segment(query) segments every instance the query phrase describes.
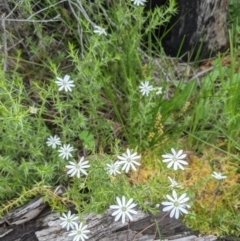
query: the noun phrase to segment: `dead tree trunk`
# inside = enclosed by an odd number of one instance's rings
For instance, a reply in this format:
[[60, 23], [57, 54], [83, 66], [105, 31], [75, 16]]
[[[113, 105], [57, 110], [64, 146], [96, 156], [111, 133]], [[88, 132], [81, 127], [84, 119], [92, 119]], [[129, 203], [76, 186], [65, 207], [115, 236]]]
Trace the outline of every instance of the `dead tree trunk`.
[[[170, 23], [165, 29], [170, 29], [167, 35], [163, 37], [163, 28], [157, 31], [157, 38], [162, 38], [162, 44], [167, 55], [174, 56], [184, 56], [184, 60], [193, 59], [196, 57], [199, 59], [205, 58], [216, 55], [216, 53], [221, 52], [226, 50], [228, 46], [227, 19], [227, 13], [229, 2], [229, 0], [177, 0], [178, 10], [178, 14], [173, 17]], [[168, 1], [164, 0], [151, 0], [147, 7], [149, 9], [162, 5]]]

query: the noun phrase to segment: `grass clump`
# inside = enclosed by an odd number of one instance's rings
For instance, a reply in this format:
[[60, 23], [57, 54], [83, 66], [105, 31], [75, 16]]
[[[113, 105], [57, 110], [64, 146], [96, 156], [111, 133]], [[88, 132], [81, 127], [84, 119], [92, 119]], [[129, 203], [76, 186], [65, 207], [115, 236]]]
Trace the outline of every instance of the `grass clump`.
[[[190, 82], [185, 80], [190, 65], [185, 67], [183, 77], [176, 81], [174, 73], [176, 66], [160, 52], [160, 59], [170, 74], [165, 75], [165, 70], [156, 65], [154, 58], [147, 54], [151, 52], [151, 33], [156, 26], [165, 24], [177, 10], [175, 2], [169, 0], [169, 5], [162, 8], [156, 8], [153, 13], [146, 13], [143, 7], [135, 5], [130, 1], [105, 2], [71, 1], [69, 6], [65, 1], [45, 1], [35, 5], [30, 1], [17, 2], [15, 13], [18, 19], [18, 29], [8, 38], [14, 42], [22, 33], [26, 34], [26, 39], [18, 49], [13, 45], [10, 51], [1, 56], [3, 67], [0, 71], [0, 143], [1, 147], [0, 160], [1, 181], [0, 196], [0, 211], [1, 215], [13, 207], [21, 204], [33, 196], [40, 194], [56, 210], [62, 213], [67, 210], [69, 204], [73, 204], [79, 216], [91, 212], [103, 212], [118, 197], [131, 198], [145, 210], [156, 212], [147, 202], [157, 204], [164, 200], [173, 188], [191, 204], [191, 211], [184, 219], [188, 225], [205, 233], [212, 232], [220, 236], [228, 234], [239, 236], [239, 214], [237, 196], [239, 178], [238, 167], [239, 162], [238, 125], [239, 112], [238, 81], [238, 57], [232, 31], [230, 35], [231, 49], [228, 57], [231, 61], [226, 65], [226, 59], [219, 56], [211, 64], [213, 69], [200, 80], [194, 75]], [[51, 190], [60, 185], [66, 187], [66, 192], [59, 198]], [[211, 176], [214, 171], [226, 174], [227, 178], [223, 180], [216, 180]], [[178, 170], [171, 161], [187, 162], [183, 172]], [[115, 164], [113, 173], [109, 176], [109, 167]], [[13, 28], [8, 16], [8, 29]], [[168, 161], [164, 161], [163, 154], [168, 155]], [[146, 36], [148, 40], [143, 47], [143, 40]], [[160, 43], [154, 43], [158, 47], [161, 52]], [[56, 139], [55, 146], [51, 137]], [[171, 148], [173, 154], [167, 154]]]

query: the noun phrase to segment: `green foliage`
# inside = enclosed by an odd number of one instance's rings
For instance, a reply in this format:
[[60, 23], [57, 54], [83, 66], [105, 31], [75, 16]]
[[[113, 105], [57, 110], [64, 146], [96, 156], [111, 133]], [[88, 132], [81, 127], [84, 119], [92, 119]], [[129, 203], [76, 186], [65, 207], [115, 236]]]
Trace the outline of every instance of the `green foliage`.
[[[165, 80], [166, 76], [156, 66], [152, 54], [152, 32], [157, 26], [166, 24], [172, 15], [177, 12], [175, 1], [170, 0], [169, 4], [148, 13], [144, 12], [144, 8], [133, 5], [131, 1], [77, 1], [67, 6], [64, 2], [45, 0], [36, 4], [29, 0], [17, 3], [18, 17], [29, 21], [19, 23], [18, 32], [13, 32], [10, 37], [13, 43], [21, 34], [27, 37], [21, 50], [13, 48], [7, 59], [2, 55], [2, 63], [8, 65], [8, 70], [0, 69], [0, 173], [0, 215], [34, 196], [40, 194], [56, 211], [63, 212], [69, 203], [74, 204], [79, 214], [94, 212], [102, 212], [115, 201], [116, 196], [124, 195], [128, 198], [132, 198], [146, 211], [157, 211], [145, 202], [159, 203], [170, 190], [166, 177], [172, 173], [158, 160], [165, 151], [172, 147], [202, 151], [210, 146], [231, 157], [239, 153], [239, 90], [238, 57], [237, 53], [239, 29], [238, 22], [234, 20], [237, 3], [231, 3], [229, 21], [232, 27], [230, 34], [230, 66], [225, 66], [220, 55], [213, 63], [213, 70], [204, 76], [199, 83], [197, 78], [190, 81], [182, 79], [170, 82]], [[59, 150], [46, 145], [47, 138], [55, 135], [59, 136], [63, 144], [70, 144], [74, 149], [70, 161], [77, 162], [80, 156], [85, 155], [90, 164], [88, 175], [81, 178], [66, 176], [67, 161], [59, 157]], [[136, 175], [123, 173], [116, 176], [109, 176], [106, 171], [106, 164], [113, 162], [127, 147], [136, 149], [142, 156], [142, 167]], [[225, 200], [228, 209], [225, 213], [222, 205], [212, 216], [213, 227], [221, 226], [221, 234], [228, 234], [230, 229], [236, 229], [231, 235], [240, 235], [239, 226], [229, 222], [234, 211], [230, 207], [237, 195]], [[207, 232], [209, 224], [205, 219], [211, 210], [197, 213], [201, 218], [195, 216], [196, 212], [192, 211], [187, 223], [199, 224]], [[55, 82], [58, 77], [62, 78], [68, 73], [75, 84], [71, 92], [60, 91]], [[141, 95], [139, 87], [146, 80], [154, 89], [146, 96]], [[67, 186], [66, 191], [60, 198], [51, 191], [57, 185]], [[204, 179], [189, 189], [190, 196], [194, 198], [197, 187], [201, 187], [209, 179]], [[153, 44], [160, 56], [160, 61], [165, 58], [160, 42]], [[99, 35], [93, 32], [96, 25], [106, 30], [107, 34]], [[167, 68], [168, 74], [174, 76], [174, 67]], [[162, 88], [163, 94], [156, 94], [158, 88]], [[173, 174], [184, 179], [182, 174]], [[223, 140], [223, 144], [218, 146], [219, 140]], [[200, 204], [195, 210], [202, 210]], [[157, 235], [161, 237], [161, 229]], [[236, 221], [239, 214], [235, 214]]]
[[232, 35], [231, 39], [232, 43], [237, 50], [239, 50], [240, 48], [240, 30], [239, 13], [239, 7], [240, 9], [239, 1], [237, 0], [231, 0], [229, 4], [228, 13], [228, 23], [229, 27], [232, 31]]
[[[93, 154], [101, 150], [107, 150], [110, 154], [113, 150], [113, 143], [119, 143], [118, 149], [123, 147], [118, 140], [127, 142], [129, 146], [138, 146], [143, 149], [152, 145], [146, 138], [162, 102], [162, 97], [151, 96], [148, 101], [139, 95], [139, 83], [147, 78], [153, 83], [151, 72], [143, 74], [142, 64], [141, 41], [144, 35], [149, 34], [156, 25], [163, 24], [176, 12], [174, 1], [170, 1], [169, 7], [158, 9], [151, 15], [145, 15], [142, 7], [134, 6], [131, 2], [121, 1], [112, 4], [108, 8], [100, 1], [91, 6], [86, 0], [82, 2], [82, 8], [85, 12], [82, 17], [76, 2], [71, 7], [58, 1], [44, 1], [34, 4], [30, 0], [11, 4], [16, 4], [18, 23], [18, 29], [16, 33], [12, 28], [12, 41], [23, 33], [25, 38], [24, 47], [21, 51], [14, 49], [10, 56], [12, 63], [2, 57], [3, 65], [7, 64], [8, 70], [2, 69], [0, 73], [0, 116], [1, 120], [0, 135], [0, 142], [1, 154], [0, 159], [1, 183], [8, 184], [8, 188], [2, 188], [0, 192], [0, 201], [3, 205], [6, 200], [10, 200], [20, 193], [22, 185], [27, 190], [31, 190], [34, 184], [42, 181], [46, 185], [65, 184], [67, 179], [63, 174], [66, 162], [59, 157], [57, 151], [46, 146], [46, 141], [49, 136], [58, 135], [63, 144], [70, 143], [75, 149], [74, 158], [78, 157], [80, 153]], [[73, 91], [66, 93], [59, 91], [55, 81], [57, 77], [62, 77], [68, 73], [75, 84]], [[95, 180], [99, 179], [103, 187], [110, 184], [104, 175], [100, 178], [101, 168], [98, 175], [92, 179], [88, 179], [87, 187], [92, 191]], [[93, 32], [95, 23], [106, 29], [109, 35], [98, 35]], [[106, 195], [106, 203], [96, 197], [100, 195], [95, 193], [94, 197], [99, 203], [99, 207], [104, 208], [110, 197]], [[143, 27], [147, 22], [148, 27], [143, 34]], [[109, 191], [112, 196], [118, 192]], [[109, 190], [114, 189], [110, 185]]]
[[85, 130], [84, 129], [81, 133], [80, 131], [79, 138], [79, 139], [83, 141], [83, 144], [85, 148], [90, 150], [94, 150], [94, 136], [92, 134]]
[[[238, 58], [233, 50], [233, 45], [231, 48], [231, 61], [229, 67], [223, 66], [222, 60], [220, 56], [214, 61], [212, 71], [202, 79], [201, 86], [196, 94], [193, 109], [194, 111], [191, 119], [190, 128], [190, 133], [194, 135], [199, 135], [205, 142], [214, 143], [216, 139], [224, 136], [225, 141], [228, 147], [227, 150], [230, 151], [240, 146], [236, 142], [239, 135], [239, 105], [237, 104], [240, 100], [238, 93], [239, 87], [239, 73], [236, 71]], [[201, 143], [197, 142], [197, 146]]]

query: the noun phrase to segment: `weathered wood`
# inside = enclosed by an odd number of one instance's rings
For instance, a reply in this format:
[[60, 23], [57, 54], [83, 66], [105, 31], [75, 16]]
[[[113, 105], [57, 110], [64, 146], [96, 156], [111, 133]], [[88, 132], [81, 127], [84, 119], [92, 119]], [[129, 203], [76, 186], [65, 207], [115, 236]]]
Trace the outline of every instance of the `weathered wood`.
[[[111, 214], [114, 210], [108, 209], [102, 215], [93, 213], [83, 216], [82, 218], [87, 225], [90, 232], [88, 241], [159, 241], [165, 239], [175, 241], [216, 241], [217, 237], [212, 235], [197, 237], [199, 231], [194, 231], [186, 227], [181, 221], [174, 218], [170, 218], [168, 213], [162, 212], [162, 206], [160, 206], [158, 214], [154, 215], [144, 212], [139, 207], [135, 209], [139, 212], [133, 216], [133, 220], [129, 225], [128, 223], [122, 224], [121, 221], [115, 222]], [[42, 197], [37, 197], [25, 205], [24, 205], [9, 212], [3, 217], [0, 220], [0, 241], [72, 241], [74, 237], [69, 237], [69, 231], [62, 229], [61, 225], [60, 214], [51, 210], [47, 204], [44, 204]], [[43, 203], [45, 206], [45, 209], [36, 217], [32, 216], [31, 212], [42, 207]], [[240, 239], [236, 238], [227, 237], [225, 238], [221, 238], [222, 241], [231, 241], [235, 240], [239, 241]], [[55, 191], [58, 195], [62, 193], [62, 189], [57, 188]], [[159, 237], [157, 230], [159, 230], [161, 237]], [[71, 207], [72, 214], [75, 211]], [[16, 221], [21, 219], [21, 222]]]
[[[205, 58], [214, 55], [219, 52], [225, 51], [228, 46], [227, 17], [227, 13], [229, 2], [229, 0], [177, 0], [178, 8], [178, 13], [172, 18], [170, 23], [166, 29], [171, 29], [167, 35], [162, 39], [162, 44], [167, 55], [176, 57], [179, 51], [179, 56], [184, 56], [184, 60], [192, 59], [199, 54], [199, 59]], [[147, 6], [147, 9], [153, 8], [162, 5], [168, 1], [164, 0], [150, 0]], [[161, 39], [165, 30], [161, 26], [156, 31], [157, 39]]]
[[[181, 221], [167, 217], [162, 218], [166, 213], [160, 211], [156, 216], [149, 213], [145, 213], [138, 209], [138, 214], [133, 216], [134, 220], [128, 225], [127, 223], [123, 224], [120, 222], [114, 222], [114, 218], [111, 216], [112, 210], [108, 209], [103, 215], [93, 214], [85, 215], [83, 218], [88, 226], [88, 229], [91, 231], [89, 235], [89, 241], [121, 241], [126, 240], [127, 235], [129, 241], [143, 241], [158, 240], [159, 238], [156, 229], [156, 223], [158, 223], [159, 229], [161, 232], [161, 237], [167, 237], [177, 235], [178, 238], [198, 233], [186, 227]], [[60, 224], [61, 220], [59, 219], [60, 213], [52, 212], [48, 206], [38, 217], [30, 221], [26, 219], [25, 223], [21, 222], [21, 224], [15, 221], [9, 223], [6, 218], [8, 217], [12, 217], [16, 210], [14, 210], [5, 216], [2, 220], [6, 220], [6, 222], [1, 222], [0, 239], [2, 241], [16, 241], [20, 240], [31, 241], [44, 241], [48, 240], [55, 241], [71, 241], [74, 239], [68, 236], [69, 232], [61, 228]], [[23, 206], [23, 210], [29, 210], [28, 206], [36, 210], [36, 206], [41, 205], [40, 199], [39, 198], [35, 201]], [[24, 213], [24, 216], [28, 216], [25, 211], [21, 212], [19, 208], [16, 213]]]

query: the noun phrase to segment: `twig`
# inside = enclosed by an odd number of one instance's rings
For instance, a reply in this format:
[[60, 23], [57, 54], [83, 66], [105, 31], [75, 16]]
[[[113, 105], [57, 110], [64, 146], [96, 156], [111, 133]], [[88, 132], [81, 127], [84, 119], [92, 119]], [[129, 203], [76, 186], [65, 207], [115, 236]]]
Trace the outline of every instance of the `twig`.
[[61, 16], [59, 14], [54, 17], [55, 18], [44, 20], [38, 20], [22, 19], [6, 19], [6, 21], [13, 22], [27, 22], [38, 23], [36, 22], [43, 23], [54, 22], [61, 21], [59, 17]]
[[12, 45], [12, 46], [8, 48], [8, 51], [15, 47], [16, 46], [24, 41], [23, 37], [22, 39], [21, 39], [16, 43]]
[[5, 19], [6, 21], [5, 16], [5, 14], [2, 14], [1, 19], [2, 35], [2, 40], [3, 48], [4, 56], [3, 69], [4, 73], [7, 69], [7, 62], [8, 54], [7, 41], [6, 32]]
[[68, 1], [69, 5], [72, 13], [78, 22], [78, 32], [77, 30], [79, 38], [81, 46], [82, 46], [81, 50], [81, 54], [83, 58], [83, 54], [84, 48], [82, 34], [81, 22], [80, 22], [78, 17], [72, 5], [72, 2], [69, 0]]
[[60, 1], [47, 7], [40, 10], [36, 12], [26, 19], [29, 20], [33, 17], [42, 12], [49, 9], [50, 8], [55, 6], [61, 3], [68, 1], [69, 0], [64, 0]]
[[101, 6], [103, 5], [100, 5], [100, 7], [100, 8], [103, 13], [105, 17], [110, 23], [112, 26], [117, 27], [117, 26], [111, 19], [108, 15], [105, 8]]
[[4, 237], [5, 236], [14, 230], [12, 229], [10, 229], [8, 230], [2, 234], [1, 233], [0, 238]]
[[11, 11], [9, 8], [8, 2], [5, 0], [5, 5], [8, 10], [10, 10], [8, 14], [5, 18], [6, 19], [10, 17], [14, 11], [23, 1], [21, 1], [15, 5], [15, 6]]
[[[11, 10], [7, 1], [8, 0], [4, 0], [5, 2], [5, 6], [8, 12], [8, 15], [4, 18], [7, 19], [12, 15], [15, 10], [22, 2], [23, 1], [19, 1], [19, 3], [15, 5], [15, 7]], [[19, 30], [18, 25], [17, 27], [15, 23], [13, 26], [14, 28], [18, 38], [22, 40], [23, 40], [23, 39], [20, 33], [19, 34]], [[25, 41], [21, 41], [18, 43], [21, 43], [24, 49], [28, 56], [30, 56], [30, 53], [27, 47], [24, 42]], [[16, 46], [16, 44], [14, 44], [14, 41], [12, 44], [12, 47], [9, 48], [8, 51], [14, 46]], [[10, 38], [11, 43], [12, 41], [11, 41], [12, 39]]]
[[92, 26], [93, 27], [97, 25], [93, 22], [91, 20], [83, 7], [81, 3], [81, 1], [77, 0], [76, 0], [78, 4], [78, 7], [77, 4], [74, 3], [72, 4], [76, 5], [79, 10], [85, 18]]
[[70, 0], [68, 0], [68, 1], [71, 11], [75, 18], [78, 22], [78, 34], [80, 42], [81, 47], [82, 45], [81, 52], [82, 57], [83, 55], [83, 50], [84, 52], [83, 45], [84, 47], [83, 42], [81, 23], [79, 19], [79, 17], [73, 7], [73, 5], [75, 6], [84, 17], [90, 25], [94, 28], [96, 25], [90, 18], [87, 13], [83, 7], [80, 0], [76, 0], [76, 3]]
[[206, 73], [211, 71], [211, 69], [212, 71], [214, 67], [213, 66], [209, 68], [198, 73], [192, 77], [189, 81], [193, 80], [197, 78], [198, 78]]
[[46, 20], [32, 20], [33, 17], [40, 13], [61, 3], [68, 1], [69, 0], [64, 0], [60, 1], [47, 7], [40, 10], [36, 12], [30, 16], [26, 19], [9, 19], [9, 15], [10, 17], [14, 11], [18, 6], [19, 5], [23, 2], [22, 1], [13, 8], [6, 17], [5, 19], [6, 21], [17, 22], [50, 22], [61, 21], [59, 20], [60, 18], [60, 14], [56, 15], [54, 18]]
[[128, 222], [128, 227], [127, 234], [126, 241], [129, 241], [129, 232], [130, 220]]

